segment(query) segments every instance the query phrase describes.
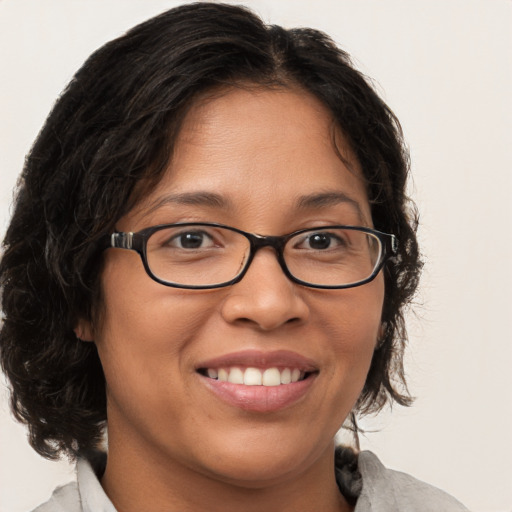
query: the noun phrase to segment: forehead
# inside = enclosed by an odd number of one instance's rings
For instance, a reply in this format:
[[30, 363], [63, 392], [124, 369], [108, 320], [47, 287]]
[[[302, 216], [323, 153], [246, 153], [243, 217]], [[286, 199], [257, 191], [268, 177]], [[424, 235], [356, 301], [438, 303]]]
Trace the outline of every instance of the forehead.
[[231, 207], [235, 210], [247, 210], [259, 216], [266, 207], [276, 213], [279, 207], [291, 209], [304, 204], [304, 197], [316, 195], [345, 197], [358, 205], [367, 223], [371, 223], [365, 185], [358, 162], [330, 112], [317, 98], [298, 88], [267, 88], [245, 87], [226, 89], [207, 94], [195, 103], [186, 115], [175, 143], [172, 158], [163, 179], [150, 194], [143, 199], [136, 210], [143, 212], [152, 211], [170, 195], [191, 198], [194, 194], [203, 198], [216, 196], [220, 201], [205, 201], [205, 205], [211, 208]]
[[319, 149], [331, 154], [333, 150], [340, 152], [342, 159], [352, 166], [354, 171], [359, 172], [359, 165], [356, 157], [329, 109], [317, 98], [307, 91], [297, 86], [278, 86], [271, 88], [251, 84], [243, 85], [237, 87], [221, 88], [208, 92], [200, 97], [192, 106], [187, 114], [177, 139], [176, 150], [180, 151], [187, 146], [200, 146], [205, 152], [211, 144], [213, 150], [216, 144], [223, 144], [223, 149], [228, 150], [227, 141], [249, 150], [252, 146], [255, 156], [259, 156], [258, 150], [266, 149], [283, 144], [298, 143], [306, 139], [307, 143], [302, 149]]

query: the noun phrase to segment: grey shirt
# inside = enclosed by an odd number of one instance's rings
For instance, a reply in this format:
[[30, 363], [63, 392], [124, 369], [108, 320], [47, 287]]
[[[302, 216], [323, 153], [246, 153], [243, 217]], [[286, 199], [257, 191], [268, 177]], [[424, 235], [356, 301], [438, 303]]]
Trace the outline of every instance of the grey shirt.
[[[362, 490], [356, 505], [355, 512], [468, 512], [467, 508], [451, 496], [440, 490], [416, 479], [406, 474], [385, 468], [377, 457], [369, 451], [363, 451], [359, 456], [358, 465], [362, 478]], [[99, 481], [89, 463], [84, 460], [79, 460], [77, 464], [77, 481], [58, 488], [54, 492], [49, 501], [35, 509], [33, 512], [116, 512], [115, 508], [103, 490]]]

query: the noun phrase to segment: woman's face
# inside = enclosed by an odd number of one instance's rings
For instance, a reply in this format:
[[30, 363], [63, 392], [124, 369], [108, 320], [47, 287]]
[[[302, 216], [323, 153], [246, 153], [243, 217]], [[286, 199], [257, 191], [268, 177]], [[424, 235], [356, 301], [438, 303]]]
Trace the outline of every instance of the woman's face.
[[[105, 310], [100, 327], [91, 334], [98, 348], [107, 383], [110, 454], [121, 454], [127, 462], [160, 467], [255, 487], [285, 480], [332, 461], [332, 440], [360, 394], [369, 368], [380, 325], [384, 291], [382, 275], [364, 286], [343, 290], [318, 290], [295, 284], [284, 275], [271, 248], [260, 249], [242, 281], [227, 288], [208, 290], [185, 290], [163, 286], [147, 276], [138, 253], [114, 248], [106, 252], [102, 284]], [[169, 168], [156, 189], [118, 223], [117, 230], [134, 232], [152, 225], [182, 222], [216, 222], [264, 235], [280, 235], [304, 228], [333, 224], [372, 226], [370, 209], [359, 167], [339, 133], [336, 137], [338, 147], [351, 169], [338, 157], [333, 146], [333, 121], [319, 100], [299, 90], [233, 89], [196, 104], [186, 116]], [[277, 386], [251, 386], [223, 382], [207, 377], [207, 370], [255, 368], [261, 372], [271, 368], [307, 371], [306, 380]]]

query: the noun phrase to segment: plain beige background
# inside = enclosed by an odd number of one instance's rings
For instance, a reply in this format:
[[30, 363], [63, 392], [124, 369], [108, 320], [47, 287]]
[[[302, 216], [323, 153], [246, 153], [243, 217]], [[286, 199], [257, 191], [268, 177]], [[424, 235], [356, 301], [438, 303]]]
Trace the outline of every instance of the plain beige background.
[[[367, 430], [380, 430], [362, 437], [361, 444], [375, 451], [386, 464], [437, 485], [458, 497], [474, 512], [511, 512], [512, 506], [512, 261], [512, 2], [508, 0], [246, 0], [265, 20], [289, 26], [304, 25], [323, 29], [353, 55], [359, 68], [375, 79], [378, 88], [402, 122], [412, 152], [414, 181], [410, 190], [422, 213], [420, 233], [426, 264], [418, 305], [410, 316], [410, 347], [406, 362], [413, 394], [418, 397], [413, 409], [398, 409], [361, 422]], [[0, 0], [0, 234], [6, 229], [13, 188], [27, 152], [56, 97], [79, 66], [95, 48], [139, 22], [181, 2], [158, 0]], [[44, 462], [27, 445], [23, 428], [9, 418], [6, 387], [0, 386], [0, 512], [27, 511], [47, 498], [56, 484], [73, 478], [72, 468], [65, 463]]]

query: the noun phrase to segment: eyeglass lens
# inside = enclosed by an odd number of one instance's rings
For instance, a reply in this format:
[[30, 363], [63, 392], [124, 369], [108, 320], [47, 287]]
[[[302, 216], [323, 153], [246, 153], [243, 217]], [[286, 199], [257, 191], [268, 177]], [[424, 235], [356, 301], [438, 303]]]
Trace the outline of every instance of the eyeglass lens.
[[[201, 225], [168, 227], [155, 232], [148, 238], [146, 254], [148, 266], [154, 275], [161, 280], [179, 285], [198, 286], [210, 286], [227, 282], [237, 277], [243, 271], [250, 254], [250, 241], [242, 234], [223, 227]], [[283, 251], [283, 256], [288, 270], [295, 278], [310, 284], [329, 286], [339, 286], [353, 284], [364, 280], [371, 276], [382, 256], [382, 247], [379, 238], [372, 234], [354, 229], [325, 228], [317, 228], [295, 235], [287, 241]]]

